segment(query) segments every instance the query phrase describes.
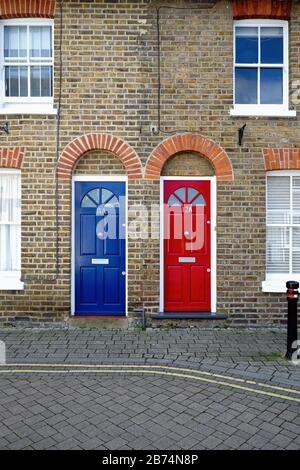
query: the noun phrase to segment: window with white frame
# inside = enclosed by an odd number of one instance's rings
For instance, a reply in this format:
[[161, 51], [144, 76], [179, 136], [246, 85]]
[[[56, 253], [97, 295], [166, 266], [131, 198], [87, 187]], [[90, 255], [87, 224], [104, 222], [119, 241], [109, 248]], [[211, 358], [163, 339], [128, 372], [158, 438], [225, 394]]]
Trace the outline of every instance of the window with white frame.
[[241, 20], [235, 22], [234, 27], [234, 108], [230, 114], [245, 115], [285, 115], [289, 116], [296, 115], [294, 111], [288, 109], [289, 90], [288, 79], [288, 22], [279, 20]]
[[20, 280], [21, 274], [21, 174], [19, 170], [0, 170], [0, 289], [22, 289], [23, 285]]
[[296, 171], [278, 171], [267, 174], [267, 186], [266, 190], [267, 212], [266, 210], [267, 224], [266, 271], [266, 282], [272, 290], [272, 282], [274, 290], [285, 291], [285, 285], [286, 281], [300, 279], [300, 172]]
[[36, 112], [41, 113], [53, 110], [53, 67], [54, 63], [53, 54], [53, 20], [25, 19], [19, 20], [0, 21], [1, 29], [2, 90], [2, 113], [15, 111], [25, 113]]

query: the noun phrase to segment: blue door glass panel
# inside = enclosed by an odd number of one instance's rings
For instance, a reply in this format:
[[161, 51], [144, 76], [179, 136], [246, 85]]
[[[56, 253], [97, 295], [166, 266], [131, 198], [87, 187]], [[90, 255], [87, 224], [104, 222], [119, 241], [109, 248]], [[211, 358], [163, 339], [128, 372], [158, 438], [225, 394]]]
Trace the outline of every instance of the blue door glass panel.
[[246, 68], [235, 68], [235, 104], [257, 104], [258, 70], [255, 68], [250, 68], [244, 67]]
[[261, 28], [261, 64], [283, 64], [283, 28], [279, 27], [268, 27], [266, 28]]
[[235, 32], [236, 36], [236, 64], [258, 64], [258, 27], [237, 27]]
[[125, 182], [75, 182], [75, 315], [125, 315], [126, 302], [126, 269], [125, 186]]
[[262, 68], [260, 72], [261, 78], [261, 104], [283, 104], [283, 73], [282, 69], [270, 68], [264, 69]]

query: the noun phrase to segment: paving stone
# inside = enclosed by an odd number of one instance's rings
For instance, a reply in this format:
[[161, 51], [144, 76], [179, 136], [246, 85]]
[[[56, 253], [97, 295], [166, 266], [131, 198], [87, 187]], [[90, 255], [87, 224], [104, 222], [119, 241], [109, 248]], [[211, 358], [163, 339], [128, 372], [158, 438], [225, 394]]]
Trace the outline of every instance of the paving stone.
[[218, 445], [222, 443], [223, 442], [219, 439], [213, 436], [209, 436], [211, 437], [205, 438], [202, 442], [202, 444], [205, 448], [210, 449], [215, 449]]
[[110, 450], [117, 450], [124, 445], [128, 444], [127, 443], [125, 440], [119, 437], [116, 438], [111, 440], [105, 443], [105, 447], [109, 449]]
[[[156, 449], [160, 450], [173, 449], [300, 449], [300, 408], [298, 403], [214, 384], [176, 377], [140, 374], [80, 374], [75, 372], [67, 375], [39, 374], [19, 374], [0, 376], [0, 449]], [[263, 382], [300, 387], [300, 370], [285, 361], [262, 360], [263, 355], [270, 355], [270, 349], [277, 352], [284, 350], [286, 334], [267, 331], [231, 330], [206, 330], [196, 328], [192, 330], [148, 331], [144, 332], [136, 331], [55, 330], [43, 331], [36, 330], [0, 331], [0, 339], [6, 340], [9, 361], [40, 363], [63, 362], [66, 356], [68, 362], [86, 363], [167, 365], [231, 376], [243, 380], [251, 379]]]

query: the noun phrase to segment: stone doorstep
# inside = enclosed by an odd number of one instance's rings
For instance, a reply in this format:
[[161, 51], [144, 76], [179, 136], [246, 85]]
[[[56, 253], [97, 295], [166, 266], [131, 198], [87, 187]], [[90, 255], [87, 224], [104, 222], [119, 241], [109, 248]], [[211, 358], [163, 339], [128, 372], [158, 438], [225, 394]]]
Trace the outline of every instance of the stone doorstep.
[[10, 326], [10, 327], [22, 329], [39, 328], [77, 328], [88, 329], [92, 328], [107, 329], [117, 329], [126, 330], [129, 328], [133, 328], [140, 325], [140, 319], [138, 318], [122, 316], [101, 316], [89, 315], [85, 316], [78, 316], [68, 317], [59, 321], [37, 320], [29, 316], [18, 316], [13, 318], [10, 322], [6, 322], [3, 326], [6, 327]]
[[120, 329], [125, 330], [129, 328], [131, 322], [128, 317], [122, 316], [92, 316], [88, 315], [90, 316], [85, 316], [69, 317], [66, 322], [70, 326], [80, 328], [95, 328], [116, 329]]
[[167, 320], [171, 319], [178, 320], [186, 320], [190, 319], [195, 320], [227, 320], [228, 316], [224, 314], [213, 313], [209, 312], [161, 312], [158, 314], [153, 314], [152, 313], [151, 318], [157, 320]]

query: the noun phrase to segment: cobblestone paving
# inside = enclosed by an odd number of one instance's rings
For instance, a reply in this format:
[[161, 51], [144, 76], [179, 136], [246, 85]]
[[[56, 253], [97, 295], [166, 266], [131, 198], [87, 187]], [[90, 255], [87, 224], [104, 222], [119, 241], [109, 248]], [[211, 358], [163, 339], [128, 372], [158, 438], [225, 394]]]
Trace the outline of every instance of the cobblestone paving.
[[[112, 374], [81, 373], [72, 371], [71, 373], [5, 373], [0, 375], [0, 449], [159, 449], [300, 449], [300, 393], [297, 401], [224, 386], [217, 383], [207, 383], [174, 376], [136, 374]], [[72, 329], [40, 330], [4, 330], [0, 330], [0, 340], [5, 342], [7, 349], [7, 363], [41, 363], [169, 365], [226, 375], [235, 378], [260, 382], [293, 390], [300, 390], [300, 366], [292, 365], [283, 359], [286, 335], [284, 331], [254, 330], [206, 330], [202, 329], [180, 330], [124, 331]], [[290, 393], [276, 391], [287, 397]]]

